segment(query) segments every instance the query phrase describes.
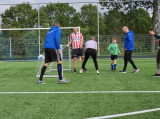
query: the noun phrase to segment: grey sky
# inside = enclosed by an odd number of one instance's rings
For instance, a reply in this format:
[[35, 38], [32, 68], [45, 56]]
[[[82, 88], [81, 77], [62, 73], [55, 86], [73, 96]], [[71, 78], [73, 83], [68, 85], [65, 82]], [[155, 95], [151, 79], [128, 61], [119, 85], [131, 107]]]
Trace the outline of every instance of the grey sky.
[[[3, 10], [4, 12], [4, 9], [9, 8], [10, 5], [1, 5], [2, 4], [20, 4], [24, 2], [29, 2], [30, 4], [37, 3], [49, 3], [50, 2], [54, 3], [61, 2], [59, 3], [64, 3], [69, 2], [67, 3], [80, 2], [97, 2], [100, 0], [0, 0], [0, 12], [1, 14]], [[70, 4], [73, 5], [74, 8], [79, 9], [81, 5], [80, 3], [75, 3], [77, 4]]]
[[54, 3], [58, 1], [61, 3], [72, 2], [97, 2], [100, 0], [0, 0], [0, 4], [19, 4], [23, 2], [37, 3], [48, 3], [50, 2]]

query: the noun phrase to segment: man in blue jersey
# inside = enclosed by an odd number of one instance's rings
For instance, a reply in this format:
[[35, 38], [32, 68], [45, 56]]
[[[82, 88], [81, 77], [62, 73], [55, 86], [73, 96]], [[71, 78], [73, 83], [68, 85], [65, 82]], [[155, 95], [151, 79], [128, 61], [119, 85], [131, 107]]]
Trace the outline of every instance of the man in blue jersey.
[[55, 22], [54, 25], [54, 27], [53, 27], [47, 32], [45, 41], [44, 45], [45, 51], [45, 64], [42, 68], [40, 77], [38, 81], [38, 84], [43, 84], [47, 83], [42, 80], [42, 79], [46, 69], [49, 65], [49, 63], [53, 61], [53, 62], [57, 61], [57, 67], [59, 78], [58, 82], [59, 84], [66, 83], [70, 80], [68, 79], [64, 79], [62, 76], [62, 61], [61, 57], [60, 42], [61, 30], [58, 28], [60, 28], [60, 24], [59, 22]]
[[131, 30], [130, 32], [127, 26], [124, 26], [123, 29], [123, 31], [126, 35], [124, 42], [124, 48], [125, 52], [124, 57], [124, 66], [123, 70], [119, 71], [119, 73], [126, 73], [126, 67], [127, 69], [128, 60], [130, 62], [134, 69], [135, 70], [131, 73], [137, 73], [139, 70], [136, 66], [131, 58], [132, 57], [132, 53], [134, 50], [134, 34]]

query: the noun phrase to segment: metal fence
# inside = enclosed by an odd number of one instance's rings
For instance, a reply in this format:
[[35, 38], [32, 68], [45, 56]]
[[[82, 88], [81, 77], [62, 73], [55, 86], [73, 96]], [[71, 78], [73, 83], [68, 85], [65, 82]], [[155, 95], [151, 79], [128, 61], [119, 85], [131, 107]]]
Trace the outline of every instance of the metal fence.
[[[97, 53], [100, 58], [111, 56], [108, 51], [108, 47], [111, 42], [112, 37], [116, 37], [119, 48], [122, 53], [122, 58], [123, 56], [123, 52], [124, 38], [125, 36], [122, 32], [122, 26], [127, 25], [135, 34], [135, 46], [134, 57], [155, 57], [157, 52], [158, 46], [153, 38], [147, 32], [155, 26], [156, 33], [160, 33], [160, 13], [160, 0], [101, 0], [98, 2], [87, 2], [57, 3], [33, 3], [11, 4], [0, 4], [0, 29], [21, 28], [44, 28], [53, 26], [54, 21], [59, 21], [62, 27], [68, 27], [79, 26], [86, 42], [91, 36], [97, 37], [98, 49]], [[37, 55], [37, 50], [32, 51], [37, 48], [38, 40], [40, 40], [40, 49], [38, 52], [43, 52], [43, 45], [45, 37], [45, 32], [37, 31], [33, 34], [29, 33], [25, 33], [13, 31], [8, 33], [0, 30], [0, 55], [1, 59], [14, 57], [16, 60], [18, 57], [25, 58], [32, 57], [36, 54]], [[64, 41], [68, 42], [68, 35], [74, 31], [70, 30], [65, 32], [65, 38], [63, 38], [62, 44], [64, 44]], [[155, 24], [152, 23], [155, 18]]]
[[[1, 37], [0, 40], [0, 60], [36, 60], [39, 53], [39, 41], [38, 37], [27, 38], [13, 37]], [[152, 44], [152, 36], [148, 34], [135, 34], [134, 39], [134, 41], [135, 49], [133, 53], [133, 57], [140, 58], [151, 58], [155, 57], [158, 50], [158, 43]], [[110, 56], [110, 54], [108, 50], [109, 45], [112, 43], [112, 38], [115, 37], [117, 38], [117, 42], [119, 49], [122, 54], [123, 55], [118, 57], [122, 58], [123, 57], [124, 51], [124, 41], [125, 35], [123, 34], [119, 35], [103, 35], [99, 37], [99, 52], [97, 51], [98, 58], [109, 58]], [[41, 37], [41, 43], [40, 48], [42, 55], [44, 52], [44, 41], [45, 37]], [[61, 41], [61, 44], [67, 44], [69, 39], [68, 40], [69, 36], [67, 36]], [[84, 42], [88, 41], [90, 37], [88, 36], [84, 36]], [[152, 49], [152, 45], [154, 45], [154, 50]], [[95, 36], [96, 38], [99, 36]]]

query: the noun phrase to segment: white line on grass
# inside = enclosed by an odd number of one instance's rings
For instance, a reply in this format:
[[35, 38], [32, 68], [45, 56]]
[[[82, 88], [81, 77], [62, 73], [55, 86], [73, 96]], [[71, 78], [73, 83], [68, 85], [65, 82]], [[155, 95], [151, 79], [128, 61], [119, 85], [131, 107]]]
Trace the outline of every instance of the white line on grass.
[[77, 92], [0, 92], [0, 94], [76, 94], [83, 93], [81, 94], [90, 93], [160, 93], [160, 91], [79, 91]]
[[[16, 65], [16, 67], [26, 66], [27, 68], [28, 66], [30, 67], [33, 66], [33, 67], [36, 67], [36, 65]], [[156, 64], [156, 63], [141, 63], [141, 64], [136, 64], [136, 65], [147, 65], [147, 64]], [[107, 63], [106, 64], [98, 64], [98, 65], [112, 65]], [[6, 66], [5, 65], [0, 67], [11, 67], [11, 66]], [[77, 66], [81, 66], [81, 64], [77, 64]], [[64, 64], [63, 66], [69, 66], [69, 65], [66, 65]], [[93, 64], [87, 64], [87, 65], [93, 65]], [[118, 64], [118, 65], [124, 65], [124, 64]], [[73, 65], [71, 65], [72, 67]], [[38, 68], [39, 66], [37, 66]], [[13, 65], [12, 65], [13, 66]]]
[[102, 119], [111, 118], [125, 116], [132, 115], [145, 113], [149, 112], [158, 111], [160, 110], [160, 108], [157, 108], [153, 109], [145, 110], [133, 112], [119, 114], [111, 115], [98, 117], [86, 118], [89, 119]]
[[[147, 62], [150, 61], [157, 61], [152, 59], [153, 60], [134, 60], [133, 58], [133, 61], [144, 61], [142, 62], [147, 61]], [[107, 62], [105, 61], [110, 62], [112, 60], [110, 58], [106, 60], [98, 60], [97, 58], [97, 61], [101, 62], [99, 61], [103, 61]], [[119, 61], [125, 61], [123, 60], [116, 60]], [[93, 60], [91, 59], [90, 59], [91, 61]]]

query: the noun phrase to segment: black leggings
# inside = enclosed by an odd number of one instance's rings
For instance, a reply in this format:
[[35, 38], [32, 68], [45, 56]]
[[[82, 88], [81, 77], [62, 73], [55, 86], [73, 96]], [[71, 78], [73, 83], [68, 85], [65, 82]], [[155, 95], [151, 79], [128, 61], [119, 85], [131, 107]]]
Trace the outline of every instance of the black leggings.
[[123, 70], [127, 70], [126, 69], [128, 62], [129, 61], [133, 67], [134, 69], [138, 69], [137, 68], [132, 59], [131, 60], [132, 53], [133, 52], [129, 50], [125, 50], [124, 61], [124, 66]]
[[87, 50], [86, 48], [85, 55], [85, 59], [82, 65], [82, 69], [84, 69], [87, 61], [88, 61], [90, 55], [91, 55], [95, 66], [96, 70], [98, 70], [98, 64], [96, 58], [97, 60], [96, 50], [94, 49], [88, 48]]
[[160, 48], [159, 51], [158, 51], [156, 60], [157, 64], [157, 73], [160, 73]]

